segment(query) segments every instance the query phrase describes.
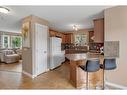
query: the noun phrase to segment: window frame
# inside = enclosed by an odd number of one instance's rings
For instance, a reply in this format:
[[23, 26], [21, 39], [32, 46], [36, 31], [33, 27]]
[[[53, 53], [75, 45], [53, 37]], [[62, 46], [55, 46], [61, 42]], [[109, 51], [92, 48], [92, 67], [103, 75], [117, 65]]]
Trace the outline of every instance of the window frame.
[[[87, 45], [88, 41], [87, 43], [87, 34], [75, 34], [74, 39], [75, 44], [78, 45], [82, 46]], [[79, 37], [80, 37], [78, 41], [77, 38]], [[83, 36], [84, 36], [84, 37], [83, 38]]]

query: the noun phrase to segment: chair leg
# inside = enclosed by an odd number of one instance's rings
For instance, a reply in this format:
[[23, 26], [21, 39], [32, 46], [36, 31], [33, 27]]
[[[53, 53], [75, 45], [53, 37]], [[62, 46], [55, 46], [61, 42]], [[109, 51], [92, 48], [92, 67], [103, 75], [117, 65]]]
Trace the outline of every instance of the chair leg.
[[86, 88], [88, 91], [88, 73], [87, 71], [86, 78]]

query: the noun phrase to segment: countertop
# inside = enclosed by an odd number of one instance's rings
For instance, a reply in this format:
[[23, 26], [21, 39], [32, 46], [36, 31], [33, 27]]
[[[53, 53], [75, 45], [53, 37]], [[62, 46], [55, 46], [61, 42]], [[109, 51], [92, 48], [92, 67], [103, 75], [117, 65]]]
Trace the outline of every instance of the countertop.
[[94, 53], [96, 54], [92, 53], [87, 52], [89, 53], [85, 53], [71, 54], [65, 54], [65, 57], [70, 60], [75, 61], [89, 59], [95, 59], [99, 58], [99, 55], [101, 54], [99, 54]]

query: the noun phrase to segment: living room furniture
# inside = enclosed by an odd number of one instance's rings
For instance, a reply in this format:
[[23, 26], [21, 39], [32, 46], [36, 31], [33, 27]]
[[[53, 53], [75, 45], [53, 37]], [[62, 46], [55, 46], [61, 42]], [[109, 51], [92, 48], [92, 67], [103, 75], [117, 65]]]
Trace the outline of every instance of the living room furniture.
[[1, 55], [1, 62], [10, 63], [18, 62], [20, 59], [19, 55], [13, 52], [15, 51], [12, 50], [2, 50], [4, 51], [0, 51], [2, 52]]
[[22, 49], [17, 49], [16, 48], [15, 53], [19, 55], [21, 61], [22, 57]]

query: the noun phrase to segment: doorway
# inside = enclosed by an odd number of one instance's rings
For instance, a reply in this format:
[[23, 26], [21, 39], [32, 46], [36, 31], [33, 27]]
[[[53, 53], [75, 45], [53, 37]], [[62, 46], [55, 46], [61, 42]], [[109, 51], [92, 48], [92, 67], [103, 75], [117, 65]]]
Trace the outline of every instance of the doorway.
[[17, 33], [2, 32], [0, 35], [0, 71], [5, 71], [18, 72], [22, 72], [22, 38], [21, 34]]

